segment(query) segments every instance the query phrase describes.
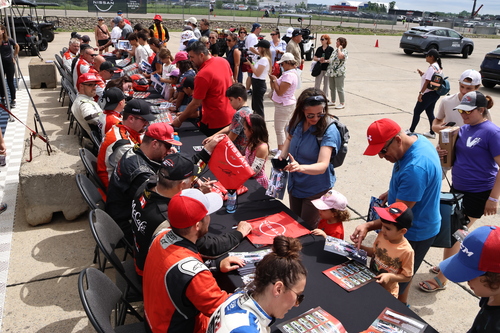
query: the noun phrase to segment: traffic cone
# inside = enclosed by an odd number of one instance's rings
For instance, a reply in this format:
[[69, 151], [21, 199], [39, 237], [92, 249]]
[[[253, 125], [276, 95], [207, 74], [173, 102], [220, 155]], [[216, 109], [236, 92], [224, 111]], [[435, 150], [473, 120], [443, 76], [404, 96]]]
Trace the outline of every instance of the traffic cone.
[[376, 49], [377, 48], [379, 47], [379, 43], [377, 38], [375, 45]]

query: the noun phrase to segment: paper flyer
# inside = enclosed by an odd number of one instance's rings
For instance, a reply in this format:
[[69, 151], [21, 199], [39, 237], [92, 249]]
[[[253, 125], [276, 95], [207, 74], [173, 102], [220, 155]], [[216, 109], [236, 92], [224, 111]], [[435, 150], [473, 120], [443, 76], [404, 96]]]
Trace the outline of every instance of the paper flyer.
[[397, 312], [391, 309], [386, 307], [370, 326], [367, 330], [361, 333], [423, 333], [428, 325], [425, 323], [418, 320]]
[[331, 236], [327, 236], [325, 242], [324, 250], [338, 254], [354, 260], [366, 266], [367, 260], [367, 254], [365, 250], [361, 249], [357, 249], [355, 245], [348, 243], [343, 240]]
[[281, 324], [277, 325], [277, 327], [281, 332], [288, 333], [304, 333], [308, 332], [317, 333], [347, 333], [341, 322], [332, 315], [324, 310], [320, 307], [317, 307], [306, 312], [301, 315]]
[[333, 267], [322, 272], [326, 275], [326, 276], [336, 283], [341, 287], [349, 292], [357, 289], [373, 281], [376, 275], [369, 270], [369, 268], [355, 261], [348, 261], [344, 263]]

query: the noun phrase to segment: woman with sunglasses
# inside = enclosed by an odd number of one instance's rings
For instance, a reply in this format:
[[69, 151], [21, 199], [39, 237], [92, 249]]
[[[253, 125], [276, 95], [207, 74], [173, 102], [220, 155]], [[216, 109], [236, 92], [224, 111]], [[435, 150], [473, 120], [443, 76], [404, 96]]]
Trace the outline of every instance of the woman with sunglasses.
[[237, 82], [242, 83], [242, 74], [240, 66], [241, 56], [241, 52], [238, 46], [238, 35], [235, 33], [231, 33], [226, 37], [226, 41], [228, 48], [226, 55], [226, 60], [228, 61], [233, 72], [233, 83]]
[[[459, 105], [455, 107], [455, 111], [459, 113], [463, 120], [464, 124], [460, 129], [455, 146], [455, 160], [451, 171], [452, 175], [452, 191], [456, 193], [463, 193], [463, 205], [465, 214], [471, 222], [466, 226], [470, 229], [476, 220], [485, 215], [493, 215], [497, 213], [500, 190], [500, 176], [498, 172], [500, 165], [500, 128], [489, 120], [490, 116], [490, 108], [494, 105], [491, 96], [484, 96], [480, 91], [472, 91], [464, 95]], [[438, 270], [432, 271], [438, 274], [435, 278], [422, 282], [418, 285], [424, 292], [433, 292], [445, 289], [447, 278]], [[456, 254], [460, 248], [460, 242], [456, 242], [451, 248], [445, 249], [444, 259]]]
[[325, 75], [328, 68], [328, 61], [333, 53], [334, 49], [330, 46], [331, 42], [329, 35], [325, 34], [320, 37], [321, 45], [317, 49], [314, 56], [313, 60], [321, 62], [321, 72], [315, 79], [315, 88], [320, 89], [321, 83], [323, 80], [323, 92], [328, 93], [329, 87], [329, 77]]
[[281, 235], [274, 238], [272, 252], [268, 254], [257, 264], [254, 281], [243, 290], [232, 295], [222, 304], [218, 308], [211, 317], [207, 333], [252, 332], [270, 332], [269, 327], [276, 318], [284, 318], [286, 314], [292, 307], [297, 306], [303, 301], [307, 275], [307, 271], [301, 261], [299, 255], [302, 245], [298, 239]]
[[438, 50], [432, 49], [425, 53], [425, 59], [429, 66], [424, 74], [420, 69], [416, 69], [421, 77], [421, 87], [416, 104], [413, 111], [413, 117], [411, 125], [406, 134], [411, 134], [415, 131], [420, 119], [420, 115], [425, 111], [430, 125], [430, 131], [422, 134], [428, 138], [435, 139], [435, 134], [432, 128], [432, 124], [434, 120], [434, 110], [436, 103], [440, 97], [437, 92], [428, 88], [430, 82], [434, 73], [442, 73], [442, 63]]
[[271, 69], [272, 65], [270, 46], [269, 40], [260, 40], [255, 46], [257, 49], [260, 59], [254, 64], [248, 59], [245, 60], [252, 70], [252, 77], [251, 81], [252, 85], [252, 108], [254, 112], [265, 118], [264, 109], [264, 96], [267, 89], [266, 80]]
[[[286, 139], [279, 159], [289, 159], [289, 164], [283, 169], [290, 172], [288, 183], [290, 209], [304, 220], [312, 230], [316, 228], [319, 218], [319, 213], [311, 201], [319, 198], [334, 186], [336, 179], [333, 167], [330, 163], [330, 157], [341, 144], [340, 134], [336, 126], [327, 126], [328, 122], [325, 116], [329, 116], [326, 95], [320, 90], [313, 88], [308, 88], [302, 92], [297, 101], [296, 107], [289, 122]], [[321, 142], [317, 139], [322, 136]]]
[[[346, 70], [345, 63], [348, 57], [348, 53], [346, 49], [347, 45], [347, 41], [344, 37], [339, 37], [336, 42], [336, 47], [332, 53], [331, 58], [323, 61], [329, 64], [328, 65], [326, 74], [329, 78], [329, 84], [331, 95], [331, 102], [328, 104], [335, 107], [335, 109], [343, 109], [345, 106], [344, 83]], [[338, 94], [339, 98], [339, 105], [335, 106], [337, 94]]]
[[273, 65], [278, 61], [280, 60], [282, 56], [286, 51], [286, 45], [287, 45], [285, 41], [281, 40], [280, 35], [280, 33], [278, 29], [274, 29], [270, 34], [272, 39], [271, 44], [270, 50], [271, 52], [271, 58], [273, 62]]

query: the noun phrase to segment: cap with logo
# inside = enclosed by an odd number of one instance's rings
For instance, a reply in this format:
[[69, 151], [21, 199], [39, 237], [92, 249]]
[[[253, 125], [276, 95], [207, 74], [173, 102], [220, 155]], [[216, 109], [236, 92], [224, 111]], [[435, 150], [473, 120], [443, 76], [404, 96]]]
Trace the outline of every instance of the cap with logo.
[[132, 99], [125, 105], [124, 110], [123, 112], [142, 117], [143, 118], [148, 121], [153, 121], [157, 118], [156, 117], [155, 115], [151, 113], [151, 108], [150, 104], [143, 100], [139, 99]]
[[208, 215], [216, 211], [221, 208], [223, 203], [222, 198], [219, 194], [212, 192], [204, 195], [199, 189], [186, 189], [173, 196], [168, 206], [168, 218], [172, 227], [180, 229], [191, 227]]
[[342, 211], [345, 211], [348, 203], [346, 197], [337, 191], [332, 189], [331, 189], [319, 199], [312, 200], [311, 202], [317, 209], [322, 210], [334, 209]]
[[149, 125], [144, 135], [156, 140], [165, 142], [173, 145], [177, 145], [179, 146], [183, 144], [181, 142], [174, 139], [174, 130], [172, 126], [166, 123], [160, 122], [162, 123], [156, 123]]
[[254, 32], [256, 29], [261, 27], [261, 24], [257, 23], [253, 23], [252, 27], [251, 32]]
[[286, 35], [286, 37], [292, 37], [292, 32], [293, 34], [294, 29], [293, 27], [289, 27], [287, 30]]
[[481, 92], [477, 91], [471, 91], [464, 95], [460, 103], [457, 107], [454, 108], [454, 110], [458, 110], [458, 109], [467, 111], [471, 111], [479, 107], [487, 107], [488, 103], [487, 99], [486, 98]]
[[118, 69], [113, 65], [113, 63], [109, 61], [105, 61], [100, 65], [99, 70], [102, 71], [107, 70], [105, 71], [113, 72]]
[[500, 261], [498, 257], [500, 250], [500, 229], [495, 226], [482, 226], [477, 228], [465, 237], [458, 253], [440, 263], [439, 267], [447, 279], [454, 282], [460, 282], [469, 281], [488, 272], [500, 273]]
[[368, 155], [372, 156], [378, 154], [382, 149], [388, 140], [389, 140], [395, 136], [401, 131], [401, 127], [394, 121], [387, 118], [383, 118], [372, 123], [369, 127], [367, 131], [367, 139], [369, 144], [364, 153], [364, 155]]
[[158, 172], [162, 177], [171, 180], [183, 180], [195, 175], [196, 166], [188, 156], [182, 153], [176, 153], [174, 154], [170, 154], [165, 157]]
[[117, 88], [118, 87], [113, 87], [106, 90], [103, 95], [103, 98], [106, 103], [104, 107], [104, 110], [114, 110], [120, 102], [121, 101], [125, 99], [125, 97], [121, 89]]
[[373, 207], [383, 222], [395, 223], [400, 225], [404, 228], [408, 229], [412, 226], [413, 216], [412, 210], [408, 207], [402, 202], [396, 202], [387, 207]]
[[79, 76], [77, 82], [77, 87], [80, 87], [81, 84], [86, 83], [92, 82], [96, 83], [102, 81], [93, 73], [91, 73], [87, 72], [89, 73], [85, 73]]
[[185, 30], [187, 31], [183, 31], [181, 35], [181, 44], [192, 39], [196, 39], [196, 36], [195, 36], [193, 31], [191, 30]]
[[[481, 75], [478, 71], [471, 69], [467, 69], [469, 70], [464, 71], [460, 77], [459, 82], [464, 85], [472, 85], [476, 86], [481, 84]], [[471, 82], [467, 82], [463, 80], [470, 78]]]
[[297, 36], [302, 35], [302, 33], [301, 29], [294, 29], [292, 33], [292, 38]]

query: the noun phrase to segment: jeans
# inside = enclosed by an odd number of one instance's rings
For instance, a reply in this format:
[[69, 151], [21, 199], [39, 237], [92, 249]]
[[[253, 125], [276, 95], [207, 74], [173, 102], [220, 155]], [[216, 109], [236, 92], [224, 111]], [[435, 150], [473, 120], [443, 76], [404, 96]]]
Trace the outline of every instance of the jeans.
[[434, 110], [436, 103], [440, 96], [434, 91], [431, 91], [423, 94], [422, 97], [422, 102], [417, 102], [414, 109], [413, 114], [413, 118], [412, 123], [409, 129], [410, 132], [414, 132], [419, 122], [421, 113], [425, 110], [429, 121], [430, 127], [430, 133], [434, 133], [432, 129], [432, 125], [434, 118], [435, 120], [434, 114]]

